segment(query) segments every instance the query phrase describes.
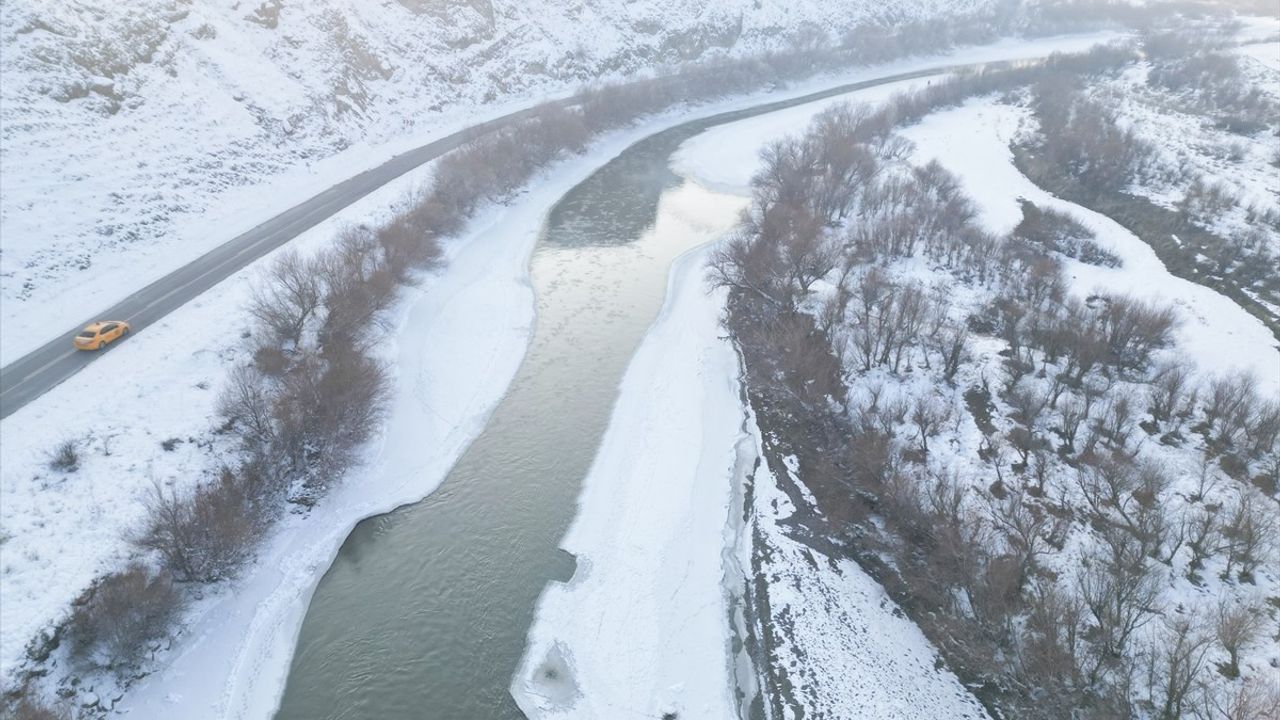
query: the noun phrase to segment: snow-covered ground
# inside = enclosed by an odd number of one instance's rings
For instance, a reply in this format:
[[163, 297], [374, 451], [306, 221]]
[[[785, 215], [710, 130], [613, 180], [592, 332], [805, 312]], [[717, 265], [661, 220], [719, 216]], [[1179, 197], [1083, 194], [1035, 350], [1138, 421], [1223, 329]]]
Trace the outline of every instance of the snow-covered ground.
[[[1271, 129], [1263, 128], [1250, 134], [1233, 133], [1217, 122], [1214, 114], [1201, 108], [1184, 93], [1176, 93], [1148, 81], [1149, 66], [1143, 64], [1115, 77], [1098, 81], [1089, 91], [1117, 114], [1119, 122], [1155, 148], [1154, 162], [1142, 171], [1129, 190], [1168, 208], [1177, 208], [1197, 178], [1222, 189], [1238, 202], [1232, 207], [1217, 209], [1197, 220], [1224, 239], [1241, 236], [1253, 231], [1262, 233], [1262, 242], [1275, 254], [1280, 253], [1280, 231], [1268, 229], [1266, 223], [1255, 218], [1251, 211], [1280, 213], [1280, 185], [1275, 160], [1280, 148]], [[1280, 40], [1240, 47], [1242, 75], [1246, 83], [1274, 100], [1280, 100]]]
[[[578, 567], [570, 582], [550, 585], [541, 598], [525, 656], [511, 688], [522, 710], [531, 718], [663, 717], [738, 718], [730, 591], [747, 581], [740, 568], [750, 566], [752, 528], [733, 521], [741, 498], [734, 490], [754, 463], [743, 463], [738, 449], [745, 443], [755, 458], [761, 452], [759, 434], [741, 401], [736, 355], [718, 325], [725, 293], [705, 290], [705, 249], [685, 255], [674, 267], [666, 305], [628, 368], [610, 424], [579, 501], [579, 514], [561, 547], [576, 555]], [[784, 666], [804, 706], [821, 717], [911, 718], [944, 720], [987, 717], [983, 709], [951, 672], [938, 668], [936, 651], [877, 584], [850, 560], [831, 560], [787, 535], [782, 526], [791, 504], [763, 463], [752, 480], [756, 490], [749, 520], [769, 545], [766, 575], [775, 619], [787, 618], [771, 660]]]
[[530, 718], [660, 717], [667, 713], [694, 718], [735, 718], [736, 713], [723, 554], [733, 541], [728, 532], [735, 449], [742, 426], [736, 353], [718, 328], [725, 293], [707, 291], [704, 281], [706, 249], [684, 254], [673, 268], [666, 304], [627, 369], [608, 429], [584, 485], [575, 521], [561, 546], [577, 558], [577, 570], [569, 583], [550, 585], [541, 598], [524, 659], [511, 688], [521, 708]]
[[[768, 578], [769, 622], [776, 644], [769, 659], [776, 673], [788, 679], [796, 702], [814, 717], [873, 718], [880, 720], [957, 720], [989, 717], [979, 702], [941, 661], [935, 648], [888, 595], [882, 586], [849, 558], [834, 558], [792, 537], [785, 523], [797, 509], [780, 483], [792, 484], [801, 497], [811, 498], [790, 468], [786, 479], [776, 478], [766, 463], [759, 464], [752, 481], [754, 492], [749, 521], [767, 548], [757, 551], [762, 560], [761, 575]], [[757, 426], [750, 422], [758, 455], [764, 451]]]
[[[1240, 55], [1255, 63], [1273, 71], [1280, 71], [1280, 41], [1272, 41], [1247, 44], [1240, 47], [1235, 51]], [[1276, 90], [1273, 84], [1277, 81], [1273, 78], [1272, 91]]]
[[696, 58], [736, 56], [777, 49], [799, 34], [836, 40], [831, 30], [873, 20], [895, 21], [972, 13], [992, 4], [984, 0], [798, 0], [786, 3], [709, 0], [693, 3], [604, 0], [412, 0], [372, 3], [355, 0], [317, 0], [305, 3], [161, 0], [58, 2], [15, 0], [0, 7], [0, 157], [5, 169], [0, 214], [4, 229], [0, 259], [0, 364], [6, 364], [82, 319], [285, 208], [389, 156], [454, 130], [550, 96], [568, 95], [583, 83], [626, 77]]
[[1175, 332], [1177, 349], [1203, 372], [1216, 375], [1239, 369], [1255, 373], [1267, 398], [1280, 395], [1280, 358], [1274, 337], [1263, 323], [1221, 293], [1170, 274], [1151, 247], [1110, 218], [1058, 199], [1038, 187], [1016, 169], [1010, 145], [1022, 124], [1027, 122], [1027, 111], [988, 99], [978, 99], [952, 110], [936, 113], [901, 133], [916, 144], [914, 159], [921, 164], [935, 159], [958, 176], [966, 193], [976, 201], [982, 223], [992, 232], [1007, 233], [1022, 219], [1018, 198], [1064, 212], [1094, 232], [1099, 243], [1122, 260], [1120, 267], [1108, 268], [1065, 259], [1072, 293], [1082, 298], [1099, 291], [1167, 302], [1176, 307], [1182, 320]]

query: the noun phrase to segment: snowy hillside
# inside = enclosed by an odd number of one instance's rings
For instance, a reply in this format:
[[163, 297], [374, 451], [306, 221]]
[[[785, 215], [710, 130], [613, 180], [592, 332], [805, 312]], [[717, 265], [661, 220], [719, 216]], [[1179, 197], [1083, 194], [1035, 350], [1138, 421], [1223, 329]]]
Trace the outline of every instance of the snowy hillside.
[[313, 193], [447, 128], [460, 128], [535, 97], [563, 94], [597, 78], [622, 76], [689, 59], [753, 53], [800, 41], [836, 40], [841, 28], [872, 21], [899, 21], [971, 12], [991, 4], [988, 0], [796, 1], [701, 0], [697, 2], [439, 0], [283, 2], [152, 0], [127, 3], [15, 0], [0, 9], [2, 137], [6, 180], [0, 212], [4, 233], [0, 272], [4, 341], [0, 361], [6, 364], [88, 314]]

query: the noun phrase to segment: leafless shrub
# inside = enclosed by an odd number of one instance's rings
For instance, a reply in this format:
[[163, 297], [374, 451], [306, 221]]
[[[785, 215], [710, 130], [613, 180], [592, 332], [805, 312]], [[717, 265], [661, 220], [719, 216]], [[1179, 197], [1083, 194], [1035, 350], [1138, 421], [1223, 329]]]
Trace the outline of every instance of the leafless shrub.
[[1087, 627], [1086, 608], [1078, 596], [1057, 586], [1052, 580], [1040, 580], [1028, 595], [1026, 627], [1018, 638], [1016, 661], [1020, 680], [1048, 695], [1043, 702], [1050, 708], [1073, 708], [1082, 706], [1086, 667], [1088, 663], [1089, 651], [1085, 638]]
[[1059, 409], [1062, 422], [1060, 428], [1063, 440], [1068, 449], [1074, 449], [1080, 426], [1088, 419], [1084, 403], [1072, 396], [1062, 402]]
[[336, 243], [316, 260], [316, 271], [323, 279], [324, 292], [322, 302], [325, 312], [324, 322], [319, 333], [319, 344], [327, 351], [336, 346], [359, 346], [376, 325], [376, 319], [393, 301], [398, 284], [395, 272], [387, 263], [381, 245], [373, 234], [362, 228], [349, 228], [340, 235]]
[[375, 430], [384, 410], [389, 391], [387, 374], [381, 364], [352, 347], [334, 345], [324, 358], [312, 357], [300, 363], [282, 382], [273, 404], [272, 413], [276, 429], [272, 452], [294, 478], [301, 479], [311, 495], [324, 490], [332, 479], [340, 475], [353, 461], [352, 450]]
[[1113, 111], [1073, 89], [1069, 81], [1051, 77], [1036, 87], [1036, 113], [1042, 128], [1042, 150], [1051, 163], [1066, 170], [1087, 185], [1108, 190], [1120, 189], [1147, 165], [1154, 154], [1154, 148], [1131, 130], [1120, 126]]
[[1257, 400], [1257, 381], [1253, 375], [1245, 373], [1229, 373], [1217, 377], [1210, 381], [1205, 397], [1204, 414], [1206, 436], [1220, 448], [1233, 448], [1244, 436], [1255, 411]]
[[1014, 488], [1002, 499], [992, 498], [988, 500], [988, 514], [993, 528], [1000, 534], [1008, 554], [1014, 559], [1017, 570], [1016, 584], [1019, 591], [1030, 581], [1050, 543], [1050, 537], [1059, 535], [1065, 529], [1065, 521], [1055, 518], [1038, 505], [1031, 501], [1023, 488]]
[[854, 358], [863, 371], [867, 371], [878, 365], [885, 365], [897, 373], [910, 348], [919, 344], [928, 317], [932, 311], [929, 298], [923, 287], [916, 283], [901, 285], [891, 281], [880, 269], [874, 268], [861, 274], [854, 281], [848, 312], [847, 341]]
[[1179, 321], [1173, 308], [1124, 296], [1110, 297], [1100, 317], [1101, 328], [1115, 363], [1120, 367], [1138, 369], [1145, 366], [1153, 350], [1167, 345], [1172, 340], [1172, 332]]
[[952, 406], [941, 398], [935, 395], [919, 395], [913, 401], [909, 420], [917, 427], [917, 438], [921, 447], [921, 452], [927, 455], [929, 451], [928, 440], [936, 436], [944, 425], [949, 421], [952, 415]]
[[1125, 656], [1129, 641], [1135, 631], [1145, 625], [1155, 616], [1160, 589], [1158, 579], [1145, 562], [1136, 544], [1127, 533], [1116, 533], [1111, 536], [1117, 541], [1109, 550], [1102, 550], [1088, 558], [1078, 577], [1078, 591], [1092, 621], [1091, 635], [1093, 644], [1097, 649], [1088, 672], [1091, 684], [1098, 681], [1117, 660]]
[[165, 573], [155, 573], [137, 563], [98, 579], [74, 601], [72, 613], [66, 625], [71, 657], [77, 661], [123, 673], [131, 670], [143, 661], [149, 644], [167, 634], [169, 623], [181, 607], [182, 598]]
[[1196, 178], [1188, 188], [1178, 206], [1185, 215], [1203, 224], [1211, 224], [1237, 204], [1237, 200], [1225, 186], [1220, 183], [1206, 181], [1202, 176]]
[[970, 334], [967, 328], [963, 325], [947, 322], [930, 334], [928, 339], [932, 350], [938, 354], [942, 364], [941, 369], [945, 380], [949, 383], [953, 382], [962, 362], [965, 358], [968, 350]]
[[1261, 457], [1274, 451], [1280, 438], [1280, 399], [1260, 400], [1256, 403], [1244, 431], [1248, 454], [1252, 457]]
[[80, 463], [79, 442], [72, 438], [66, 438], [59, 442], [49, 456], [48, 464], [49, 468], [55, 471], [67, 473], [74, 472], [78, 469]]
[[1119, 267], [1120, 259], [1093, 242], [1094, 233], [1070, 216], [1050, 208], [1040, 208], [1030, 201], [1020, 198], [1023, 218], [1014, 230], [1014, 236], [1089, 264], [1111, 267]]
[[1115, 450], [1125, 449], [1135, 428], [1137, 411], [1129, 394], [1125, 392], [1115, 392], [1106, 399], [1094, 422], [1093, 428], [1099, 437], [1103, 439]]
[[[1148, 82], [1193, 98], [1196, 105], [1221, 117], [1224, 123], [1235, 131], [1250, 134], [1269, 124], [1269, 118], [1274, 116], [1275, 106], [1259, 88], [1249, 86], [1234, 55], [1223, 52], [1215, 52], [1212, 45], [1183, 40], [1183, 53], [1175, 55], [1161, 53], [1148, 75]], [[1158, 40], [1157, 44], [1163, 43], [1171, 47], [1175, 42]], [[1148, 38], [1147, 45], [1151, 46], [1153, 40]]]
[[265, 526], [266, 517], [263, 499], [253, 497], [251, 489], [230, 471], [224, 471], [218, 478], [182, 496], [171, 489], [167, 494], [158, 484], [148, 500], [146, 523], [132, 539], [137, 546], [159, 553], [175, 579], [182, 581], [213, 582], [230, 577], [245, 561]]

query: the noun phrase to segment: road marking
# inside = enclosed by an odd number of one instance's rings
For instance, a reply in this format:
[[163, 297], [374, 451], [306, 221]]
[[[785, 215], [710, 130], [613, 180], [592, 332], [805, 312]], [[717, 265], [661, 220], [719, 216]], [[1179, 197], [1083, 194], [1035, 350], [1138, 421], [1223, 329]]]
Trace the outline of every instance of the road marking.
[[56, 363], [60, 362], [70, 356], [72, 354], [65, 353], [48, 362], [24, 376], [23, 377], [20, 382], [24, 382], [35, 375], [43, 371]]

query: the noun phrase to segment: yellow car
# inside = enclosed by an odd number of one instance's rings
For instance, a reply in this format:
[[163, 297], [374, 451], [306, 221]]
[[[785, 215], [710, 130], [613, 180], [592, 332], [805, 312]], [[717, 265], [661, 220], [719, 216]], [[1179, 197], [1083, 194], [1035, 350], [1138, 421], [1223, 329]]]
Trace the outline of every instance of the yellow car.
[[79, 350], [100, 350], [106, 345], [128, 334], [131, 326], [125, 321], [99, 321], [86, 326], [73, 340], [74, 347]]

